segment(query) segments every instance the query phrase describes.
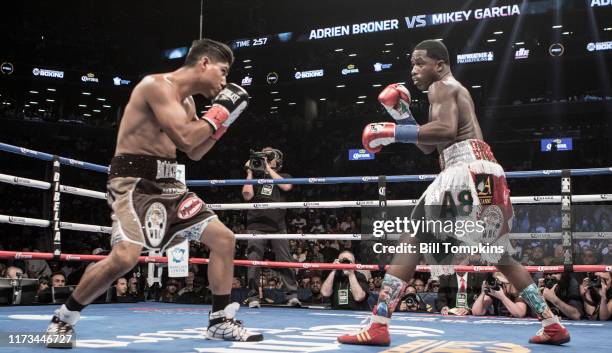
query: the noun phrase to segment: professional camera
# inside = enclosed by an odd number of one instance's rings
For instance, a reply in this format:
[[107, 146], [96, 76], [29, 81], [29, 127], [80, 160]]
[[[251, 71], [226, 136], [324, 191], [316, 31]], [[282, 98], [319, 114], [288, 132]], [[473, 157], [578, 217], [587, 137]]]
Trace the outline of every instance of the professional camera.
[[344, 264], [351, 264], [351, 261], [349, 259], [343, 258], [343, 259], [339, 261], [339, 263]]
[[601, 278], [599, 277], [593, 273], [589, 273], [588, 276], [588, 287], [599, 288], [601, 288], [602, 287]]
[[489, 294], [491, 290], [493, 290], [497, 291], [501, 289], [502, 282], [501, 282], [496, 278], [491, 278], [487, 280], [487, 282], [488, 286], [484, 288], [484, 292], [485, 294]]
[[272, 151], [262, 152], [258, 152], [250, 149], [250, 158], [249, 167], [252, 171], [257, 172], [265, 172], [265, 162], [267, 159], [268, 163], [269, 163], [275, 159], [275, 153]]
[[408, 307], [414, 307], [418, 306], [420, 301], [419, 298], [416, 293], [409, 293], [403, 298], [405, 298], [404, 301]]
[[547, 277], [544, 282], [544, 286], [549, 289], [551, 289], [559, 282], [556, 278], [552, 277]]

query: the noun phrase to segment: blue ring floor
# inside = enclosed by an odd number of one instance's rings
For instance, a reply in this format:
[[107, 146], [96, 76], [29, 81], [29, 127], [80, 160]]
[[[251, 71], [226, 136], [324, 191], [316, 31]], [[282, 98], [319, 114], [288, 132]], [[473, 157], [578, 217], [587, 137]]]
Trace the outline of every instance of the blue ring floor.
[[[572, 334], [571, 342], [563, 346], [545, 346], [529, 344], [528, 340], [540, 327], [538, 320], [489, 317], [457, 317], [432, 314], [396, 313], [391, 326], [392, 342], [390, 347], [378, 347], [339, 345], [335, 338], [340, 334], [357, 331], [360, 327], [360, 321], [368, 316], [367, 312], [282, 308], [241, 309], [236, 318], [244, 321], [246, 327], [264, 334], [264, 341], [239, 343], [205, 340], [203, 333], [207, 324], [208, 305], [184, 305], [147, 302], [131, 304], [103, 304], [91, 305], [83, 311], [81, 320], [76, 327], [77, 345], [71, 352], [167, 352], [266, 353], [317, 352], [417, 352], [421, 353], [464, 352], [582, 352], [597, 353], [612, 352], [612, 322], [576, 321], [563, 321]], [[56, 306], [0, 306], [0, 352], [57, 352], [38, 345], [7, 344], [7, 335], [21, 333], [43, 333]]]

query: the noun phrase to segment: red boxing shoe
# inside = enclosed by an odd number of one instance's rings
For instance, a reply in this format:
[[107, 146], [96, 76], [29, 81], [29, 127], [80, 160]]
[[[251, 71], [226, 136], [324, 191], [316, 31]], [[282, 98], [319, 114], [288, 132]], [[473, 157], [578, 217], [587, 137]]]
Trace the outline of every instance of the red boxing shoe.
[[344, 335], [337, 338], [338, 342], [345, 344], [365, 345], [384, 346], [390, 346], [390, 337], [387, 324], [372, 322], [368, 328], [361, 330], [358, 334], [352, 335]]
[[553, 323], [544, 327], [538, 331], [537, 335], [532, 337], [529, 341], [529, 343], [540, 344], [561, 345], [570, 341], [570, 335], [568, 330], [563, 326], [559, 323]]

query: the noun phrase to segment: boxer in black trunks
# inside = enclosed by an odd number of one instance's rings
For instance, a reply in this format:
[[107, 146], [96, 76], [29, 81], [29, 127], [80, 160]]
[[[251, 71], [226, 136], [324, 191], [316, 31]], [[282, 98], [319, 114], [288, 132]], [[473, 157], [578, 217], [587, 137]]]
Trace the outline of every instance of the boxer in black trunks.
[[[183, 179], [177, 176], [176, 150], [182, 150], [191, 160], [200, 160], [214, 145], [247, 106], [249, 97], [246, 91], [238, 85], [226, 83], [226, 77], [234, 59], [231, 49], [222, 43], [207, 39], [193, 41], [184, 65], [176, 71], [146, 76], [135, 86], [125, 110], [119, 129], [115, 154], [111, 162], [108, 184], [108, 202], [112, 210], [111, 254], [88, 269], [67, 302], [56, 311], [47, 330], [48, 334], [71, 334], [83, 308], [107, 290], [112, 283], [135, 266], [143, 248], [164, 250], [175, 241], [185, 239], [201, 241], [211, 249], [208, 276], [213, 296], [213, 307], [209, 319], [207, 338], [237, 341], [260, 341], [264, 336], [249, 332], [234, 318], [239, 304], [230, 302], [235, 244], [234, 234], [210, 211], [199, 197], [187, 190]], [[193, 97], [197, 93], [213, 100], [213, 105], [205, 115], [198, 119]], [[51, 344], [47, 347], [66, 347]]]

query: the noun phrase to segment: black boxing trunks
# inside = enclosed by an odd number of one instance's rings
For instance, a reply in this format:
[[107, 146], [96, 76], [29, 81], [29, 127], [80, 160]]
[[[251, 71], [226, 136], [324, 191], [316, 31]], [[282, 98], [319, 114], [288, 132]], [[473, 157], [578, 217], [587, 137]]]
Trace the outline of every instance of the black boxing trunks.
[[142, 245], [148, 249], [164, 249], [185, 239], [199, 241], [208, 223], [217, 217], [195, 193], [189, 191], [184, 183], [176, 179], [178, 165], [176, 160], [140, 155], [121, 155], [112, 158], [107, 186], [107, 201], [112, 210], [112, 223], [111, 246], [123, 241]]

